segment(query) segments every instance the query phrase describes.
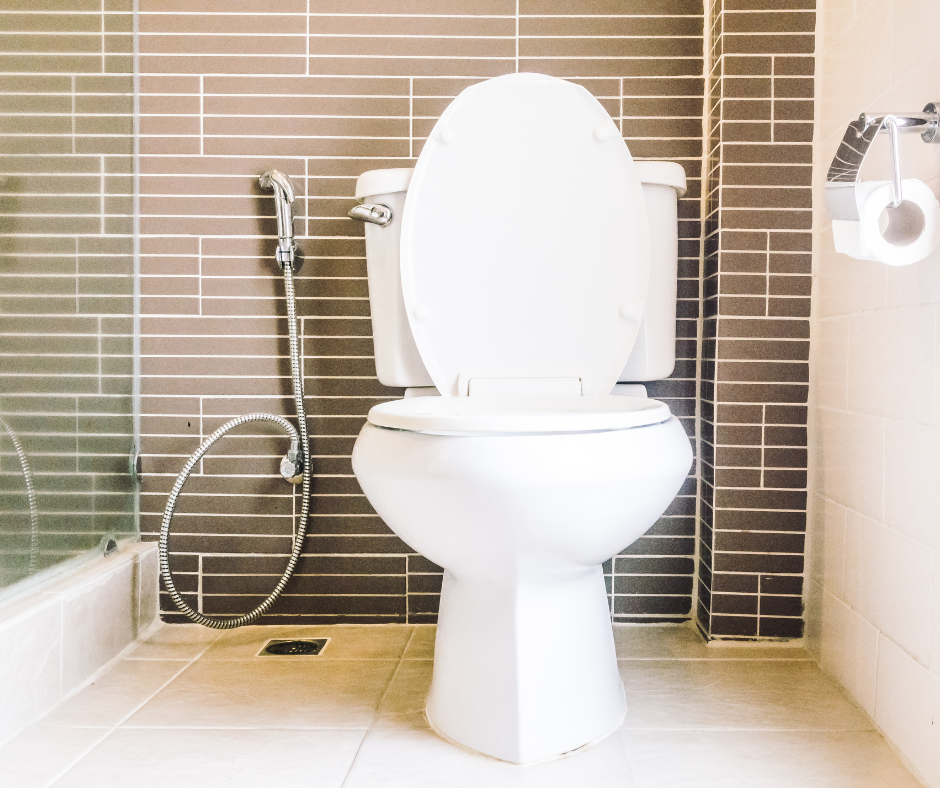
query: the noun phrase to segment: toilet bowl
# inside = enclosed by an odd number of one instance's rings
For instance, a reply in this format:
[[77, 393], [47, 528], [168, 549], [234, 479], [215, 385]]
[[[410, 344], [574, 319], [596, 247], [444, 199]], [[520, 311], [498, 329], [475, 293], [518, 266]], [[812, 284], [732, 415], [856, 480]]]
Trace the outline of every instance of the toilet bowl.
[[427, 718], [439, 733], [459, 745], [502, 760], [523, 764], [557, 757], [598, 740], [618, 726], [626, 709], [614, 648], [602, 562], [632, 544], [664, 513], [686, 477], [693, 457], [688, 436], [664, 403], [643, 397], [610, 395], [640, 341], [644, 369], [672, 369], [659, 362], [655, 332], [644, 321], [649, 295], [670, 290], [651, 286], [648, 206], [634, 161], [604, 108], [580, 86], [542, 75], [514, 74], [481, 83], [464, 91], [441, 116], [411, 176], [404, 205], [384, 206], [399, 227], [374, 228], [389, 235], [366, 237], [379, 380], [394, 385], [434, 385], [441, 396], [411, 397], [374, 406], [353, 450], [353, 469], [369, 501], [396, 535], [445, 570]]

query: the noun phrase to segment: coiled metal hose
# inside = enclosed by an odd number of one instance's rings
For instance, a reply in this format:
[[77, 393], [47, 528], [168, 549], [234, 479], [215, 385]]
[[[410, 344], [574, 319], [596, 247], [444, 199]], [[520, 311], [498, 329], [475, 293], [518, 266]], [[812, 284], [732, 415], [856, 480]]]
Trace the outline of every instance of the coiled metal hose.
[[31, 575], [38, 571], [39, 555], [39, 535], [38, 510], [35, 493], [32, 481], [32, 476], [25, 452], [16, 434], [5, 420], [0, 419], [0, 425], [10, 437], [24, 477], [30, 516], [30, 540], [28, 570]]
[[[293, 259], [283, 265], [287, 311], [292, 384], [300, 435], [290, 422], [280, 416], [261, 413], [246, 414], [231, 420], [212, 433], [189, 459], [178, 477], [170, 494], [163, 517], [159, 541], [159, 561], [161, 574], [167, 589], [177, 608], [189, 619], [204, 626], [217, 629], [233, 629], [253, 622], [270, 609], [281, 593], [294, 572], [302, 551], [308, 519], [311, 487], [311, 466], [307, 457], [308, 437], [300, 362], [300, 354], [297, 330]], [[302, 466], [302, 506], [289, 561], [282, 577], [270, 595], [251, 612], [234, 618], [219, 618], [208, 616], [191, 608], [182, 598], [175, 586], [169, 566], [168, 543], [171, 522], [180, 492], [193, 469], [211, 447], [233, 428], [254, 421], [269, 421], [277, 424], [290, 436], [292, 449], [282, 465], [282, 473], [290, 482], [297, 476], [285, 474], [284, 464], [292, 460]]]

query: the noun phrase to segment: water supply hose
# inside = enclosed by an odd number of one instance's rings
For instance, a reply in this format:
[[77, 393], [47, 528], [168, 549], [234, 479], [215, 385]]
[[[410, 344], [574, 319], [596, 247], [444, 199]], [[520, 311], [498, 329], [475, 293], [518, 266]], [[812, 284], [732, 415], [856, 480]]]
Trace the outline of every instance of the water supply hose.
[[26, 454], [16, 434], [5, 420], [0, 419], [0, 425], [10, 437], [22, 471], [24, 478], [27, 495], [30, 518], [30, 540], [28, 570], [29, 574], [34, 574], [39, 569], [39, 537], [38, 508], [31, 473]]
[[[253, 622], [270, 609], [294, 573], [303, 548], [309, 512], [312, 468], [308, 458], [308, 438], [300, 360], [300, 352], [297, 328], [294, 280], [294, 262], [292, 258], [283, 265], [289, 336], [291, 374], [299, 431], [283, 417], [264, 413], [247, 414], [230, 420], [210, 435], [189, 459], [177, 478], [166, 505], [159, 540], [159, 561], [161, 574], [166, 587], [177, 608], [189, 619], [204, 626], [217, 629], [233, 629]], [[268, 421], [279, 425], [288, 435], [291, 441], [291, 450], [281, 463], [281, 473], [288, 481], [297, 484], [299, 470], [302, 474], [302, 504], [290, 558], [283, 575], [271, 594], [251, 612], [232, 618], [211, 617], [192, 609], [182, 598], [175, 586], [169, 566], [168, 545], [170, 526], [179, 495], [192, 470], [212, 446], [232, 429], [252, 421]]]

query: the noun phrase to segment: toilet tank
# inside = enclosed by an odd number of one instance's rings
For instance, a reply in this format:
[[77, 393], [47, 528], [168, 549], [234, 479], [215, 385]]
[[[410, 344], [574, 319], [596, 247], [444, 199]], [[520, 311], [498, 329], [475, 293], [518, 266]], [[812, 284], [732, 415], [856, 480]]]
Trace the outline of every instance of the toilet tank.
[[[386, 227], [365, 223], [367, 270], [377, 375], [381, 384], [396, 387], [434, 386], [417, 350], [404, 307], [399, 264], [401, 215], [413, 169], [387, 169], [364, 172], [357, 181], [355, 197], [361, 202], [383, 204], [392, 211], [392, 220]], [[678, 242], [677, 200], [686, 190], [684, 169], [678, 163], [637, 161], [636, 166], [643, 188], [650, 229], [650, 268], [648, 292], [644, 314], [635, 346], [618, 380], [624, 382], [640, 382], [667, 378], [675, 367]]]
[[639, 382], [663, 379], [672, 374], [675, 364], [678, 255], [678, 226], [677, 201], [686, 191], [685, 171], [677, 162], [637, 161], [636, 166], [643, 188], [649, 223], [650, 259], [648, 293], [639, 332], [629, 359], [618, 379], [622, 382]]
[[421, 359], [409, 325], [403, 299], [399, 261], [402, 211], [413, 168], [376, 170], [363, 173], [357, 181], [355, 197], [361, 202], [383, 204], [392, 211], [392, 221], [384, 227], [365, 222], [365, 235], [368, 284], [377, 376], [380, 382], [386, 386], [403, 387], [434, 386]]

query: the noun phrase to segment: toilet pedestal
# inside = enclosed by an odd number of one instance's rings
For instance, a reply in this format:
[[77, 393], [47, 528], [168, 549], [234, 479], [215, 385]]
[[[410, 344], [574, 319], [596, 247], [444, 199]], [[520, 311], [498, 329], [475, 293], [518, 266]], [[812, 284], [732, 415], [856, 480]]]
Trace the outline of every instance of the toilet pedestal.
[[444, 576], [432, 684], [427, 706], [427, 718], [440, 734], [470, 749], [513, 763], [528, 763], [559, 756], [604, 737], [618, 725], [626, 709], [615, 652], [602, 567], [573, 567], [568, 576], [558, 577], [557, 568], [549, 578], [530, 570], [458, 578], [448, 570]]

